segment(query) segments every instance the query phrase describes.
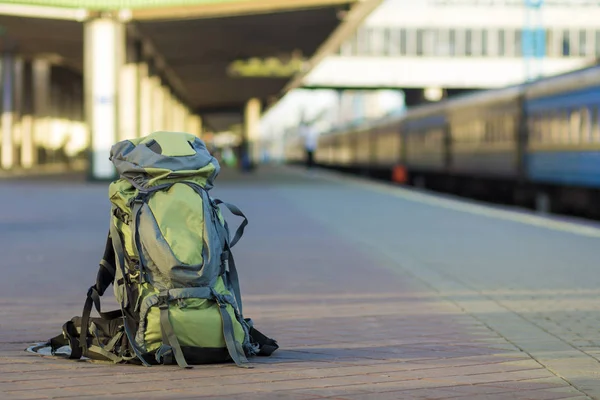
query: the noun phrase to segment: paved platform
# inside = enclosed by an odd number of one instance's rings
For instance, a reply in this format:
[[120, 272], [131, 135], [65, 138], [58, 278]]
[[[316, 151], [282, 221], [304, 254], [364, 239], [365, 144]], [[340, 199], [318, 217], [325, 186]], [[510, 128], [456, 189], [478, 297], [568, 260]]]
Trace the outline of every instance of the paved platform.
[[0, 273], [0, 399], [79, 398], [110, 399], [322, 399], [600, 399], [600, 273], [598, 268], [599, 228], [594, 223], [579, 224], [429, 195], [323, 172], [310, 175], [302, 170], [265, 166], [258, 174], [241, 176], [226, 170], [216, 184], [215, 195], [240, 206], [251, 222], [235, 253], [240, 275], [245, 312], [264, 332], [280, 341], [280, 348], [271, 358], [254, 358], [255, 369], [243, 370], [232, 365], [200, 366], [188, 371], [173, 367], [141, 367], [67, 361], [25, 354], [25, 345], [57, 335], [63, 322], [81, 312], [86, 291], [94, 280], [106, 232], [109, 208], [106, 184], [0, 181]]

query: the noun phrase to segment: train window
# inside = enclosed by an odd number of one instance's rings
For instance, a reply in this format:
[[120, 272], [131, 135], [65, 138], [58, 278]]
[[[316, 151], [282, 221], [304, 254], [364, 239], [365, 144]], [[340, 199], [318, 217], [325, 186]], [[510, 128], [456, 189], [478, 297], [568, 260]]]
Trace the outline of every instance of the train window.
[[403, 55], [407, 55], [408, 51], [408, 44], [407, 46], [408, 40], [408, 34], [407, 29], [400, 29], [400, 41], [399, 39], [400, 45], [400, 54]]
[[387, 46], [386, 39], [385, 30], [378, 28], [372, 28], [367, 30], [368, 34], [367, 38], [369, 45], [368, 54], [375, 56], [380, 56], [384, 54], [386, 50], [386, 44]]
[[541, 131], [541, 119], [539, 115], [532, 115], [529, 120], [530, 124], [527, 131], [529, 136], [528, 135], [528, 140], [532, 143], [538, 143]]
[[543, 143], [544, 139], [544, 134], [546, 130], [546, 119], [545, 119], [543, 114], [540, 114], [536, 116], [536, 123], [538, 131], [535, 139], [535, 143]]
[[498, 55], [501, 56], [506, 56], [506, 51], [505, 30], [500, 28], [497, 32], [498, 36]]
[[554, 143], [555, 141], [555, 132], [557, 131], [556, 126], [558, 122], [557, 117], [555, 113], [551, 113], [546, 117], [547, 129], [546, 138], [545, 142], [548, 143]]
[[485, 29], [484, 28], [481, 32], [481, 55], [483, 56], [487, 56], [488, 54], [488, 31]]
[[486, 142], [493, 142], [494, 131], [493, 126], [493, 120], [487, 120], [489, 121], [485, 121], [485, 129], [483, 141]]
[[578, 44], [579, 56], [586, 56], [587, 50], [587, 34], [586, 30], [579, 30], [579, 40]]
[[400, 54], [400, 30], [396, 29], [388, 28], [388, 37], [386, 54], [391, 56], [395, 56]]
[[495, 142], [501, 141], [503, 135], [502, 122], [500, 118], [496, 117], [490, 122], [490, 126], [493, 140]]
[[568, 110], [567, 113], [567, 118], [565, 124], [565, 134], [563, 139], [565, 143], [569, 143], [570, 144], [578, 142], [579, 132], [579, 127], [580, 119], [579, 112], [575, 110]]
[[491, 136], [494, 143], [503, 141], [504, 132], [502, 122], [502, 117], [496, 117], [491, 121], [490, 125], [491, 131]]
[[538, 134], [537, 133], [536, 143], [543, 143], [545, 139], [545, 135], [547, 131], [547, 120], [543, 114], [537, 115]]
[[537, 136], [537, 142], [542, 144], [545, 140], [545, 136], [548, 130], [548, 119], [543, 115], [539, 115], [537, 119], [537, 130], [538, 128]]
[[561, 131], [559, 132], [560, 138], [560, 143], [569, 143], [571, 134], [570, 130], [571, 122], [570, 123], [571, 116], [571, 112], [564, 109], [561, 113]]
[[468, 125], [468, 134], [467, 138], [468, 142], [473, 142], [475, 141], [476, 131], [476, 123], [475, 121], [471, 121]]
[[527, 121], [527, 129], [529, 136], [529, 141], [533, 143], [537, 143], [538, 132], [538, 128], [539, 118], [534, 115], [530, 115]]
[[416, 32], [416, 54], [419, 56], [425, 55], [424, 54], [425, 31], [422, 29], [417, 29]]
[[555, 33], [552, 29], [548, 29], [546, 33], [547, 40], [546, 41], [546, 54], [551, 57], [556, 55], [555, 50]]
[[538, 128], [539, 130], [536, 142], [539, 143], [543, 143], [545, 138], [545, 135], [547, 131], [547, 120], [543, 114], [539, 114], [537, 117], [538, 124]]
[[581, 121], [582, 119], [579, 111], [574, 110], [570, 112], [569, 120], [568, 139], [568, 143], [576, 144], [581, 142]]
[[492, 126], [494, 134], [493, 137], [494, 137], [494, 141], [497, 142], [504, 141], [505, 132], [504, 125], [504, 117], [496, 117], [493, 122], [493, 126]]
[[564, 139], [565, 131], [565, 112], [561, 110], [562, 111], [558, 111], [555, 115], [555, 125], [553, 129], [554, 137], [554, 138], [553, 142], [558, 143], [563, 143]]
[[472, 29], [472, 36], [471, 43], [472, 41], [471, 49], [472, 53], [471, 54], [475, 56], [478, 56], [482, 55], [482, 30], [478, 29], [474, 29], [473, 31]]
[[450, 29], [448, 34], [449, 38], [448, 40], [449, 46], [449, 55], [451, 56], [455, 56], [456, 54], [456, 44], [455, 46], [456, 40], [456, 30], [454, 29]]
[[543, 139], [544, 143], [552, 143], [554, 140], [554, 117], [551, 113], [550, 115], [546, 114], [545, 116], [544, 114], [544, 137]]
[[450, 55], [450, 47], [451, 45], [449, 41], [449, 29], [440, 29], [437, 33], [437, 37], [433, 44], [434, 49], [433, 54], [435, 56], [446, 56]]
[[550, 121], [550, 126], [548, 139], [547, 143], [555, 143], [559, 142], [560, 125], [560, 117], [558, 113], [556, 112], [552, 112], [549, 117]]
[[423, 42], [424, 50], [424, 54], [428, 56], [436, 56], [436, 47], [439, 42], [440, 32], [436, 29], [431, 29], [424, 32], [424, 44]]
[[598, 143], [600, 143], [600, 127], [599, 122], [600, 112], [600, 108], [596, 107], [594, 107], [593, 106], [591, 115], [592, 119], [591, 123], [592, 127], [592, 138], [591, 142]]
[[510, 141], [514, 140], [517, 124], [516, 116], [510, 116], [508, 121], [508, 125], [505, 130], [505, 138], [508, 140], [506, 141]]
[[588, 107], [581, 108], [580, 126], [579, 131], [580, 129], [580, 143], [591, 143], [591, 132], [590, 113]]
[[466, 127], [467, 137], [467, 141], [469, 142], [473, 142], [475, 138], [475, 121], [470, 121]]
[[571, 53], [570, 32], [567, 30], [563, 30], [562, 52], [563, 57], [564, 56], [569, 56]]
[[514, 47], [515, 49], [516, 55], [520, 55], [519, 56], [523, 54], [523, 42], [522, 38], [523, 34], [522, 30], [515, 30], [514, 43], [515, 43]]
[[390, 47], [391, 35], [391, 30], [389, 27], [385, 27], [382, 29], [381, 36], [382, 34], [381, 41], [381, 55], [389, 56]]
[[555, 136], [555, 142], [558, 143], [563, 143], [564, 141], [565, 132], [568, 128], [568, 127], [565, 122], [566, 120], [566, 112], [564, 111], [559, 111], [556, 115]]
[[469, 56], [473, 54], [473, 30], [471, 29], [466, 29], [465, 34], [466, 35], [465, 40], [465, 55]]
[[548, 117], [549, 128], [548, 130], [547, 143], [554, 143], [558, 141], [556, 136], [559, 130], [557, 127], [559, 122], [558, 120], [558, 116], [556, 112], [551, 112]]

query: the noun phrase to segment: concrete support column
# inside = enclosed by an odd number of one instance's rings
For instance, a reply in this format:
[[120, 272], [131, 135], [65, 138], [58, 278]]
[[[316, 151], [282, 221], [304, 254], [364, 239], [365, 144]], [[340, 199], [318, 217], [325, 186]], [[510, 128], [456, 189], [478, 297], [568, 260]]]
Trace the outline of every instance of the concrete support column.
[[28, 62], [24, 64], [23, 73], [23, 97], [22, 106], [21, 129], [21, 146], [20, 163], [23, 168], [30, 168], [35, 164], [37, 157], [37, 152], [34, 140], [34, 98], [35, 94], [33, 80], [33, 63]]
[[164, 119], [163, 115], [164, 105], [164, 100], [162, 87], [160, 78], [157, 76], [152, 76], [150, 80], [151, 82], [152, 111], [151, 113], [152, 119], [152, 131], [160, 131], [164, 129]]
[[11, 169], [14, 165], [14, 142], [13, 129], [15, 105], [14, 93], [15, 81], [14, 55], [10, 53], [4, 53], [2, 57], [2, 104], [1, 127], [2, 136], [1, 145], [0, 164], [3, 169]]
[[171, 91], [170, 95], [169, 116], [169, 129], [172, 131], [178, 131], [177, 126], [177, 107], [178, 101], [174, 94]]
[[183, 106], [181, 102], [177, 99], [175, 99], [175, 103], [174, 108], [175, 113], [174, 124], [175, 130], [180, 131], [185, 131], [183, 112]]
[[256, 98], [251, 98], [246, 104], [244, 115], [244, 136], [242, 140], [242, 169], [250, 171], [260, 159], [260, 136], [259, 127], [261, 112], [261, 104], [260, 100]]
[[149, 66], [146, 62], [139, 65], [139, 76], [138, 74], [139, 82], [139, 114], [138, 137], [147, 136], [152, 132], [152, 85], [149, 73]]
[[187, 126], [185, 131], [196, 136], [200, 138], [202, 138], [202, 121], [200, 115], [190, 114], [187, 119], [186, 124]]
[[181, 102], [177, 102], [177, 130], [180, 131], [184, 132], [186, 127], [185, 128], [186, 115], [185, 110], [186, 112], [186, 108]]
[[169, 131], [173, 131], [172, 122], [173, 113], [172, 111], [173, 101], [172, 94], [169, 87], [166, 85], [161, 86], [163, 98], [163, 110], [162, 108], [163, 116], [163, 130]]
[[49, 136], [46, 142], [46, 147], [49, 163], [57, 163], [59, 161], [59, 150], [63, 141], [64, 132], [60, 122], [61, 115], [64, 111], [63, 104], [64, 94], [61, 85], [62, 81], [56, 82], [54, 79], [50, 87], [49, 123]]
[[170, 121], [171, 125], [171, 130], [175, 131], [179, 131], [178, 126], [179, 110], [178, 105], [179, 103], [177, 98], [173, 95], [172, 94], [171, 101], [171, 107], [170, 105], [171, 113]]
[[181, 123], [181, 105], [179, 101], [176, 97], [173, 98], [172, 109], [172, 130], [177, 131], [184, 131], [180, 128], [182, 128]]
[[78, 80], [73, 83], [73, 95], [74, 101], [73, 106], [74, 132], [76, 139], [73, 145], [73, 155], [76, 155], [79, 159], [90, 147], [90, 141], [89, 128], [85, 120], [85, 116], [84, 111], [85, 107], [83, 82]]
[[42, 59], [37, 59], [33, 61], [33, 79], [34, 133], [34, 154], [35, 162], [45, 162], [45, 159], [39, 160], [41, 150], [45, 149], [45, 144], [50, 134], [49, 107], [51, 101], [50, 97], [51, 93], [50, 89], [51, 77], [51, 66], [48, 60]]
[[140, 108], [140, 69], [138, 65], [141, 50], [139, 43], [131, 41], [127, 43], [125, 54], [125, 63], [122, 68], [120, 76], [119, 97], [119, 131], [118, 140], [123, 140], [137, 138], [139, 130]]
[[68, 136], [65, 140], [64, 155], [68, 164], [72, 162], [74, 158], [77, 154], [77, 150], [80, 143], [78, 127], [79, 129], [77, 102], [77, 84], [71, 79], [66, 84], [65, 110], [63, 118], [65, 123], [68, 128]]
[[170, 117], [170, 129], [173, 131], [179, 131], [178, 126], [178, 105], [179, 103], [177, 98], [172, 92], [171, 96]]
[[91, 136], [91, 147], [90, 178], [96, 180], [113, 179], [115, 175], [114, 167], [109, 159], [111, 146], [118, 140], [118, 100], [120, 73], [124, 61], [125, 41], [125, 30], [122, 23], [110, 18], [97, 18], [85, 22], [84, 29], [84, 66], [86, 115]]
[[14, 64], [14, 75], [15, 79], [14, 94], [15, 105], [14, 112], [13, 130], [14, 146], [14, 161], [15, 165], [22, 165], [21, 155], [22, 141], [22, 124], [23, 106], [24, 72], [24, 60], [20, 57], [16, 57]]
[[171, 129], [174, 131], [181, 131], [180, 128], [180, 104], [178, 99], [174, 96], [172, 98], [171, 113], [172, 111], [171, 118]]
[[182, 109], [181, 122], [182, 126], [181, 127], [182, 131], [187, 132], [189, 132], [188, 129], [189, 128], [188, 121], [191, 115], [190, 111], [187, 106], [183, 105], [182, 104]]

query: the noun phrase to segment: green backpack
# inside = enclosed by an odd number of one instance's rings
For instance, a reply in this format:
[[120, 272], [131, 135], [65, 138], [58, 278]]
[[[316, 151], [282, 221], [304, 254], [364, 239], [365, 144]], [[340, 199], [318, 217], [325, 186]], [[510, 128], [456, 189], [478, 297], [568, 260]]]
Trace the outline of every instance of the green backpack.
[[[62, 334], [48, 341], [53, 355], [61, 346], [70, 345], [72, 359], [86, 358], [138, 363], [148, 366], [152, 364], [176, 364], [189, 369], [189, 365], [233, 361], [239, 366], [248, 367], [247, 357], [255, 355], [269, 355], [278, 348], [276, 341], [265, 336], [254, 328], [251, 320], [243, 317], [238, 277], [231, 249], [239, 240], [248, 221], [237, 207], [212, 198], [208, 194], [220, 169], [218, 161], [210, 155], [202, 141], [191, 134], [171, 132], [155, 132], [144, 138], [121, 141], [112, 147], [111, 159], [121, 177], [110, 184], [109, 190], [112, 212], [109, 234], [95, 285], [89, 289], [82, 316], [73, 318], [64, 325]], [[112, 282], [117, 301], [122, 305], [119, 311], [101, 312], [100, 298]], [[244, 220], [231, 240], [228, 226], [219, 208], [220, 203]], [[93, 304], [100, 315], [99, 319], [90, 315]]]

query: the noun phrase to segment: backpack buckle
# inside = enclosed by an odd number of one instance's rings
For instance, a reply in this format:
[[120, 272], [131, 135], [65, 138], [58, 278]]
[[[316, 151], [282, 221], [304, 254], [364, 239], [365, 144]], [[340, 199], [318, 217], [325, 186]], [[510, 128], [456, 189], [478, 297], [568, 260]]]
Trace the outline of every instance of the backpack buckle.
[[129, 208], [133, 208], [133, 205], [137, 203], [137, 204], [141, 204], [145, 203], [149, 196], [149, 193], [144, 191], [139, 191], [137, 195], [129, 200], [128, 205]]
[[168, 294], [163, 294], [165, 295], [159, 295], [158, 297], [158, 301], [157, 305], [159, 309], [168, 309], [169, 307], [169, 298]]

